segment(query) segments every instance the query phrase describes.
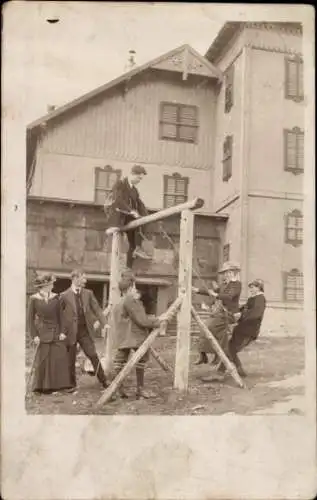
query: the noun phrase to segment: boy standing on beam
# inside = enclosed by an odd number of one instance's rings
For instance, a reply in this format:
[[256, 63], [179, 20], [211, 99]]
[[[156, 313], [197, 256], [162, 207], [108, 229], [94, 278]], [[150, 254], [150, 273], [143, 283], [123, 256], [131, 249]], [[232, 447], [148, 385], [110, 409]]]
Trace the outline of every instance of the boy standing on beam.
[[[132, 273], [126, 273], [119, 283], [119, 288], [122, 295], [120, 301], [114, 308], [114, 329], [116, 337], [117, 351], [114, 361], [115, 372], [115, 376], [120, 372], [128, 360], [130, 353], [138, 349], [152, 329], [159, 327], [161, 323], [157, 317], [147, 315], [140, 299], [140, 294], [135, 285], [135, 280]], [[150, 354], [147, 352], [136, 365], [136, 378], [137, 382], [136, 399], [147, 399], [153, 395], [144, 390], [144, 377], [145, 365]], [[119, 390], [119, 393], [122, 398], [128, 397], [122, 385]]]
[[[104, 205], [105, 212], [107, 216], [106, 225], [106, 234], [111, 234], [130, 222], [135, 219], [143, 216], [148, 215], [147, 209], [141, 199], [138, 191], [135, 185], [139, 184], [147, 173], [144, 167], [134, 164], [129, 175], [121, 180], [118, 180], [113, 187], [111, 196], [112, 202], [110, 206]], [[127, 257], [127, 267], [132, 269], [133, 259], [137, 257], [148, 260], [152, 258], [141, 248], [142, 242], [142, 238], [146, 238], [142, 234], [142, 229], [138, 228], [133, 230], [127, 231], [127, 235], [129, 246]]]

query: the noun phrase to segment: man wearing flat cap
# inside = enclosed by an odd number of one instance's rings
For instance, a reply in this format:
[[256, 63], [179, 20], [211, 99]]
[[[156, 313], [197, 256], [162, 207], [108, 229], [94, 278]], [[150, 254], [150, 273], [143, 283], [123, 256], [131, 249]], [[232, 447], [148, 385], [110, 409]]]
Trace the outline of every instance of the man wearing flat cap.
[[[131, 169], [130, 174], [126, 177], [117, 181], [113, 187], [112, 192], [112, 202], [110, 206], [105, 205], [105, 212], [107, 216], [106, 223], [106, 234], [111, 234], [123, 226], [135, 219], [144, 216], [148, 214], [145, 206], [141, 200], [138, 190], [136, 187], [147, 173], [144, 167], [139, 165], [134, 165]], [[127, 231], [127, 236], [129, 244], [129, 248], [127, 256], [127, 267], [132, 268], [133, 260], [136, 256], [143, 259], [152, 259], [141, 247], [144, 236], [144, 228], [142, 233], [141, 227], [134, 230]]]

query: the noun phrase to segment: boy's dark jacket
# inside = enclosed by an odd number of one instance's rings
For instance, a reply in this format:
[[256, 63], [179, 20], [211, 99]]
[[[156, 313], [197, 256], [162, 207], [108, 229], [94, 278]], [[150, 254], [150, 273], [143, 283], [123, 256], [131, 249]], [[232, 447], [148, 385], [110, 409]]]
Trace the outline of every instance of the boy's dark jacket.
[[145, 216], [148, 213], [145, 206], [141, 200], [138, 190], [135, 186], [130, 186], [128, 180], [125, 176], [122, 180], [118, 180], [113, 187], [112, 192], [112, 202], [110, 206], [104, 208], [107, 216], [106, 223], [106, 227], [119, 227], [125, 225], [132, 218], [116, 210], [118, 209], [127, 212], [134, 210], [138, 212], [141, 216]]

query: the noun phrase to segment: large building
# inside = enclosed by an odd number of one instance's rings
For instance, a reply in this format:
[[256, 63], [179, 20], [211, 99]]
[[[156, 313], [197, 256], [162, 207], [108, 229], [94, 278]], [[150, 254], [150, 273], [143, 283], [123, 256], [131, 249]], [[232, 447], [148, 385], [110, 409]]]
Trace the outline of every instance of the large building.
[[[28, 277], [36, 269], [53, 271], [60, 278], [59, 285], [63, 289], [71, 267], [82, 266], [87, 271], [91, 286], [102, 304], [107, 301], [110, 257], [110, 239], [105, 238], [103, 204], [106, 195], [117, 178], [127, 174], [134, 163], [143, 164], [149, 173], [140, 186], [140, 193], [149, 210], [154, 211], [197, 197], [204, 198], [205, 204], [195, 217], [194, 268], [207, 283], [216, 276], [217, 268], [228, 258], [241, 261], [244, 299], [249, 279], [264, 278], [268, 303], [265, 327], [279, 329], [300, 326], [303, 294], [302, 261], [302, 196], [304, 127], [302, 40], [301, 25], [294, 23], [226, 23], [204, 57], [185, 45], [130, 71], [113, 81], [70, 103], [54, 110], [27, 128], [28, 238]], [[156, 296], [157, 312], [163, 311], [174, 296], [178, 270], [177, 259], [156, 223], [153, 227], [155, 252], [152, 263], [136, 263], [140, 286], [146, 287]], [[164, 220], [164, 228], [178, 246], [179, 217]]]

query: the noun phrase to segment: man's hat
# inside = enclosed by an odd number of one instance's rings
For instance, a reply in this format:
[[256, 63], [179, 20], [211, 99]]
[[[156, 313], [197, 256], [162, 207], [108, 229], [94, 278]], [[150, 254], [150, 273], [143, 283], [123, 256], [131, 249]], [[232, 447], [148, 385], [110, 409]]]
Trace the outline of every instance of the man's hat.
[[139, 174], [147, 175], [147, 173], [144, 167], [143, 167], [139, 165], [135, 165], [131, 168], [131, 172], [132, 174], [141, 175]]
[[240, 265], [237, 263], [232, 261], [228, 261], [224, 263], [222, 267], [218, 272], [219, 273], [223, 273], [227, 271], [240, 271], [241, 269]]
[[34, 287], [37, 288], [41, 288], [49, 285], [54, 283], [56, 280], [55, 276], [51, 274], [47, 273], [41, 275], [37, 275], [34, 281]]
[[250, 286], [254, 286], [258, 288], [260, 291], [264, 292], [264, 284], [263, 280], [259, 279], [256, 279], [252, 281], [248, 284], [249, 288]]

